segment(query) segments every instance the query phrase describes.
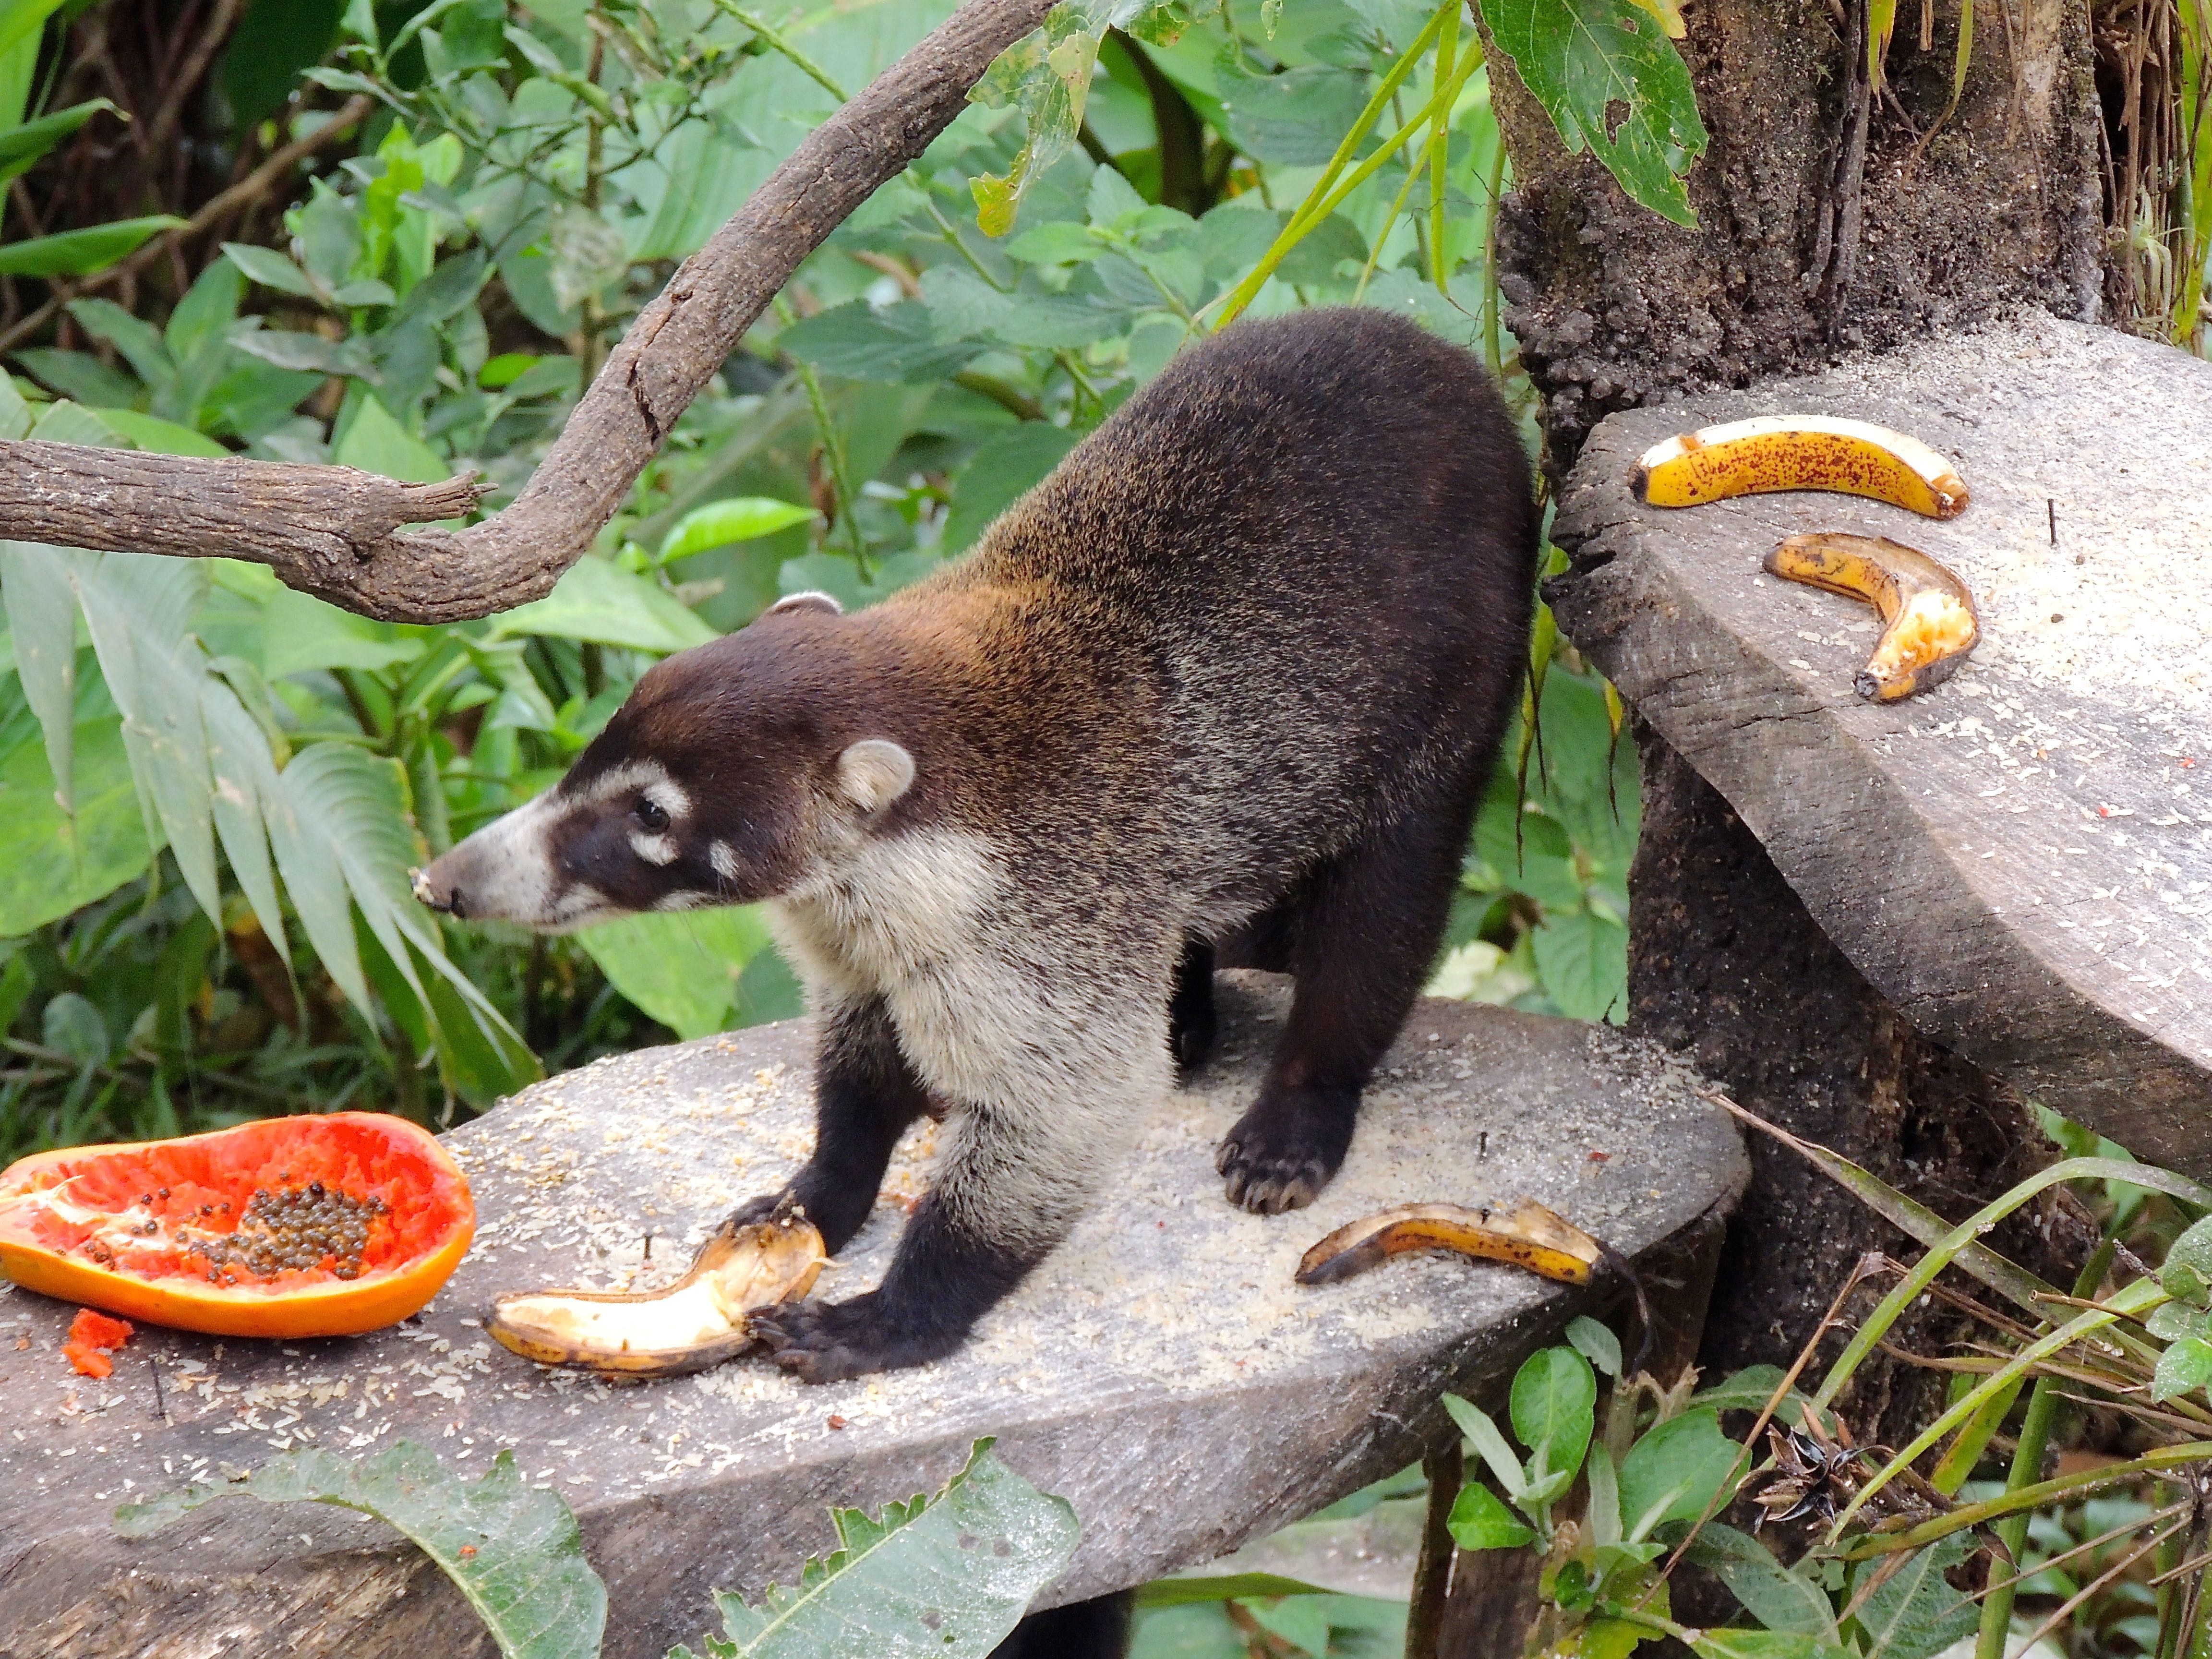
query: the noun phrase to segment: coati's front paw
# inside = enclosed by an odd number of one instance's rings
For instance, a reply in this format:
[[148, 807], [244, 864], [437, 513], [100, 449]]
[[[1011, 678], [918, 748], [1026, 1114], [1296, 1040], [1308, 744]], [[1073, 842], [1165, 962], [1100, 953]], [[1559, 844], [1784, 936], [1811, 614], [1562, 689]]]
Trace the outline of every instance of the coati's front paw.
[[752, 1316], [755, 1328], [769, 1346], [776, 1363], [806, 1382], [826, 1383], [880, 1371], [921, 1365], [956, 1352], [966, 1333], [933, 1322], [901, 1320], [878, 1292], [869, 1292], [840, 1304], [802, 1302], [765, 1310]]
[[1217, 1153], [1217, 1170], [1224, 1176], [1228, 1201], [1256, 1213], [1270, 1214], [1312, 1204], [1340, 1165], [1349, 1145], [1358, 1101], [1357, 1091], [1294, 1091], [1267, 1093], [1231, 1127]]

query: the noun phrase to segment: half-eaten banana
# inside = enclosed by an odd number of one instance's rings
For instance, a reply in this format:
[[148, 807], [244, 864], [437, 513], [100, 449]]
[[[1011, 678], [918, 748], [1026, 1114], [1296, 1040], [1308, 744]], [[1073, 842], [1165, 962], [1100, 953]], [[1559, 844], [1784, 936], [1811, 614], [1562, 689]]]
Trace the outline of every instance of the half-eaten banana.
[[1297, 1283], [1310, 1285], [1335, 1282], [1364, 1271], [1392, 1256], [1414, 1250], [1437, 1249], [1518, 1266], [1551, 1279], [1578, 1285], [1589, 1283], [1595, 1268], [1607, 1254], [1607, 1247], [1541, 1205], [1526, 1200], [1510, 1212], [1437, 1204], [1402, 1205], [1345, 1225], [1320, 1240], [1304, 1253], [1295, 1277]]
[[496, 1299], [487, 1329], [503, 1346], [540, 1364], [636, 1378], [682, 1375], [715, 1365], [752, 1346], [751, 1313], [805, 1296], [825, 1260], [821, 1236], [800, 1214], [739, 1226], [726, 1223], [703, 1246], [685, 1274], [672, 1285], [644, 1294], [564, 1289], [510, 1294]]
[[1764, 568], [1774, 575], [1857, 599], [1875, 606], [1887, 626], [1853, 684], [1858, 696], [1878, 702], [1893, 702], [1934, 686], [1949, 676], [1979, 642], [1978, 617], [1970, 589], [1954, 572], [1923, 553], [1887, 538], [1826, 532], [1789, 536], [1765, 556]]
[[1747, 494], [1788, 490], [1834, 491], [1877, 499], [1938, 520], [1955, 517], [1969, 504], [1967, 488], [1948, 459], [1916, 439], [1869, 422], [1826, 416], [1769, 416], [1711, 426], [1669, 438], [1643, 453], [1632, 484], [1638, 500], [1657, 507], [1685, 507]]

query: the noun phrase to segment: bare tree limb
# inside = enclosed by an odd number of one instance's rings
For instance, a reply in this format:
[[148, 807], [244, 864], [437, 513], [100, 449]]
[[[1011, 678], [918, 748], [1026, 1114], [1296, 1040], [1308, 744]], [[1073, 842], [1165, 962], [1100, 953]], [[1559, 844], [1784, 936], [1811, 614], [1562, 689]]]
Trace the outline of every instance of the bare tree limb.
[[285, 582], [365, 616], [430, 623], [482, 617], [541, 597], [592, 544], [680, 415], [801, 262], [880, 185], [901, 173], [961, 112], [967, 93], [999, 52], [1040, 23], [1052, 0], [970, 0], [813, 132], [639, 314], [586, 391], [551, 452], [514, 504], [482, 523], [460, 531], [403, 527], [454, 512], [452, 501], [368, 491], [356, 471], [243, 460], [197, 460], [73, 446], [0, 441], [0, 538], [197, 557], [216, 553], [264, 562]]

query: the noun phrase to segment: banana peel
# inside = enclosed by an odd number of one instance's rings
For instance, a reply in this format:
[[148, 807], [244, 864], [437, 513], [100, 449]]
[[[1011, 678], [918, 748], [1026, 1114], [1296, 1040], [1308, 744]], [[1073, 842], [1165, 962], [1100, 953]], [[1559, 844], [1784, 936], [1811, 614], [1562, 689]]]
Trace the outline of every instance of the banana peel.
[[1838, 417], [1788, 416], [1761, 417], [1711, 426], [1668, 438], [1642, 454], [1632, 483], [1638, 499], [1655, 507], [1685, 507], [1748, 494], [1789, 490], [1834, 491], [1880, 500], [1939, 520], [1956, 517], [1969, 504], [1969, 491], [1949, 459], [1917, 439], [1871, 423]]
[[1854, 690], [1869, 702], [1891, 702], [1930, 688], [1950, 676], [1979, 641], [1978, 616], [1971, 591], [1957, 574], [1923, 552], [1890, 539], [1835, 532], [1790, 535], [1766, 555], [1762, 566], [1771, 574], [1862, 600], [1875, 607], [1886, 626], [1866, 664], [1854, 678]]
[[585, 1370], [609, 1377], [645, 1378], [678, 1376], [709, 1368], [745, 1351], [756, 1342], [750, 1316], [762, 1309], [799, 1299], [811, 1289], [826, 1258], [820, 1234], [795, 1212], [749, 1225], [726, 1222], [706, 1242], [681, 1279], [654, 1291], [624, 1293], [577, 1289], [513, 1293], [497, 1298], [486, 1328], [503, 1346], [540, 1364]]
[[1585, 1285], [1610, 1252], [1605, 1245], [1541, 1205], [1526, 1200], [1512, 1210], [1471, 1209], [1443, 1203], [1399, 1206], [1345, 1225], [1316, 1242], [1303, 1256], [1295, 1277], [1297, 1284], [1310, 1285], [1339, 1282], [1406, 1252], [1434, 1249], [1517, 1266], [1555, 1281]]

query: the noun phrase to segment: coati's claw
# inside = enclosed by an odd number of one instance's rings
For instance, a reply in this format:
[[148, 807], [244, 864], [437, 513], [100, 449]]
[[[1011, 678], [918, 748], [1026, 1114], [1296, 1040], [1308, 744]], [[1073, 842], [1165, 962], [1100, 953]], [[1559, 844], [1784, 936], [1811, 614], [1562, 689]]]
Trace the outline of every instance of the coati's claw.
[[1272, 1214], [1310, 1205], [1335, 1174], [1349, 1146], [1358, 1101], [1358, 1091], [1310, 1089], [1265, 1093], [1227, 1132], [1217, 1153], [1216, 1168], [1225, 1178], [1228, 1201], [1255, 1213]]
[[882, 1371], [925, 1364], [957, 1351], [966, 1330], [908, 1330], [886, 1316], [878, 1293], [870, 1292], [839, 1304], [805, 1303], [783, 1305], [755, 1316], [754, 1328], [769, 1346], [777, 1364], [808, 1383], [826, 1383]]

